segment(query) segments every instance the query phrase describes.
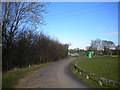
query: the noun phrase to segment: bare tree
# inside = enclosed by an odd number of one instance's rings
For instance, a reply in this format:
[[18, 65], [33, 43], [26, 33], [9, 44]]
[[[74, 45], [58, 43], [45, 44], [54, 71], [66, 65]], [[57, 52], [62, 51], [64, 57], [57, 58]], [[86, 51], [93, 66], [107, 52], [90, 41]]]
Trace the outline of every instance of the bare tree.
[[2, 5], [2, 28], [3, 42], [7, 41], [11, 42], [18, 31], [20, 29], [24, 27], [22, 26], [29, 28], [33, 28], [33, 29], [39, 24], [44, 24], [43, 16], [42, 13], [45, 12], [45, 7], [44, 9], [45, 4], [41, 2], [40, 3], [30, 2], [32, 3], [16, 2], [3, 2]]
[[102, 48], [104, 49], [104, 53], [105, 55], [109, 53], [111, 48], [114, 48], [115, 46], [114, 42], [105, 40], [102, 40]]
[[87, 47], [86, 46], [87, 50], [93, 50], [95, 53], [96, 54], [100, 53], [98, 51], [104, 50], [104, 54], [106, 55], [106, 54], [110, 53], [110, 49], [114, 47], [115, 47], [115, 46], [114, 42], [105, 40], [95, 39], [97, 40], [92, 40], [91, 42], [91, 46]]
[[24, 30], [25, 28], [34, 30], [37, 26], [38, 25], [44, 24], [43, 13], [46, 13], [45, 8], [44, 8], [46, 4], [47, 3], [38, 2], [40, 3], [36, 2], [28, 2], [30, 3], [26, 2], [27, 3], [23, 2], [2, 2], [2, 37], [3, 53], [3, 62], [8, 68], [8, 70], [10, 66], [11, 68], [13, 57], [15, 45], [17, 40], [16, 39], [18, 38], [16, 38], [19, 31], [23, 29]]
[[43, 17], [46, 12], [45, 7], [46, 3], [39, 2], [41, 3], [35, 2], [26, 3], [22, 2], [5, 2], [3, 3], [2, 4], [2, 35], [3, 35], [2, 39], [3, 49], [2, 47], [3, 53], [2, 51], [2, 56], [3, 62], [2, 60], [3, 71], [6, 71], [16, 67], [24, 67], [30, 65], [48, 62], [49, 61], [54, 61], [58, 60], [67, 56], [68, 49], [69, 45], [67, 44], [62, 44], [57, 40], [50, 38], [50, 36], [42, 32], [39, 32], [35, 31], [36, 27], [39, 25], [43, 25], [44, 23], [44, 19]]
[[97, 40], [92, 40], [91, 43], [91, 48], [94, 50], [100, 50], [101, 48], [101, 40], [99, 39], [95, 39]]

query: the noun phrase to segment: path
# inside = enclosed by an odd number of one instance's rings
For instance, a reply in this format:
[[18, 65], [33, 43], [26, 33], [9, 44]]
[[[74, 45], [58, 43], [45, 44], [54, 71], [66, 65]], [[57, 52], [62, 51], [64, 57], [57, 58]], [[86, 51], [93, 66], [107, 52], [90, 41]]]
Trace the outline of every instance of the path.
[[69, 68], [68, 68], [70, 64], [70, 62], [76, 59], [75, 57], [72, 57], [66, 60], [58, 61], [54, 63], [47, 66], [41, 68], [35, 71], [27, 77], [25, 78], [20, 80], [20, 83], [15, 87], [21, 88], [19, 87], [26, 88], [87, 88], [87, 86], [83, 84], [79, 81], [75, 79], [71, 74], [70, 76]]

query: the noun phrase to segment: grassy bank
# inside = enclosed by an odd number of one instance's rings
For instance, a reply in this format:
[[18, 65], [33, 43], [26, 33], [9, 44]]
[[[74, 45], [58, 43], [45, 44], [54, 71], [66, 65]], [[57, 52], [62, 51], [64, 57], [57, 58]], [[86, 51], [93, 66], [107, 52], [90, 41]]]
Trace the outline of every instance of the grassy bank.
[[19, 70], [15, 71], [11, 72], [13, 71], [9, 72], [8, 72], [2, 75], [2, 88], [13, 88], [15, 84], [16, 85], [18, 81], [18, 80], [24, 77], [31, 71], [36, 70], [42, 67], [52, 63], [53, 62], [50, 62], [48, 63], [36, 65], [30, 66], [32, 67], [23, 68]]
[[[13, 71], [9, 71], [9, 72], [3, 74], [2, 77], [2, 88], [14, 88], [14, 87], [18, 82], [21, 78], [23, 78], [29, 74], [30, 72], [38, 69], [42, 67], [53, 63], [56, 62], [55, 60], [54, 62], [50, 62], [42, 64], [36, 65], [34, 65], [30, 67], [18, 69], [14, 71], [13, 69]], [[68, 57], [60, 60], [67, 60], [65, 59], [70, 58]]]
[[[75, 64], [73, 63], [77, 62], [75, 63], [81, 68], [86, 71], [100, 76], [105, 78], [113, 80], [118, 81], [118, 74], [120, 75], [118, 72], [118, 60], [117, 58], [109, 57], [102, 57], [104, 58], [99, 58], [85, 59], [81, 59], [77, 60], [71, 63]], [[88, 84], [90, 87], [101, 88], [117, 88], [117, 86], [115, 86], [105, 83], [103, 83], [103, 86], [101, 86], [97, 83], [99, 82], [94, 78], [88, 79], [86, 79], [84, 75], [80, 75], [77, 71], [76, 73], [73, 73], [73, 75], [80, 79], [84, 82]], [[74, 72], [74, 68], [72, 66], [71, 68], [72, 72]]]

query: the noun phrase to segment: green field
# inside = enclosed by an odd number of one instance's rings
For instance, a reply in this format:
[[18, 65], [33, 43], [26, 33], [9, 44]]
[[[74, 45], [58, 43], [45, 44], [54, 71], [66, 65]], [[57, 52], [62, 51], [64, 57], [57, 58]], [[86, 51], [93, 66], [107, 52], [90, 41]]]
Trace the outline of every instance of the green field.
[[[118, 72], [118, 60], [119, 62], [118, 58], [108, 57], [103, 57], [101, 58], [84, 59], [79, 59], [73, 62], [74, 63], [75, 63], [82, 69], [86, 71], [100, 76], [111, 80], [119, 81], [118, 78], [118, 74], [120, 75]], [[100, 86], [96, 84], [97, 81], [95, 79], [91, 81], [92, 80], [86, 80], [84, 77], [77, 73], [75, 73], [75, 76], [79, 77], [81, 79], [86, 82], [90, 85], [94, 87], [105, 87], [103, 88], [108, 87], [115, 87], [110, 85], [103, 86]]]

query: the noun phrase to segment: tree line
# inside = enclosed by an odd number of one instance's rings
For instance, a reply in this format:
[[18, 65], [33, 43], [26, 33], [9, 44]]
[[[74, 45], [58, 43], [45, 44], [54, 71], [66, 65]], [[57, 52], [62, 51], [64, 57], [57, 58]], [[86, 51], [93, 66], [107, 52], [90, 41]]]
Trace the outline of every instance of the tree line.
[[119, 48], [116, 48], [120, 45], [116, 46], [115, 47], [115, 43], [113, 41], [105, 40], [95, 39], [97, 40], [91, 40], [91, 42], [90, 46], [86, 47], [87, 50], [91, 50], [95, 52], [96, 55], [99, 51], [100, 54], [100, 52], [104, 55], [111, 55], [112, 54], [117, 55], [119, 50]]
[[105, 40], [95, 39], [97, 40], [91, 40], [90, 46], [88, 46], [87, 45], [86, 50], [77, 48], [73, 49], [69, 49], [68, 52], [71, 54], [75, 54], [75, 53], [83, 55], [88, 55], [86, 54], [90, 51], [94, 51], [94, 55], [100, 56], [107, 55], [120, 55], [120, 45], [117, 45], [117, 47], [113, 41]]
[[50, 36], [45, 35], [43, 32], [37, 33], [39, 32], [35, 33], [36, 32], [29, 30], [29, 31], [27, 30], [23, 30], [25, 31], [21, 31], [16, 38], [16, 40], [10, 44], [12, 44], [12, 46], [8, 48], [8, 47], [3, 46], [3, 56], [2, 60], [3, 59], [2, 63], [3, 67], [3, 71], [5, 70], [9, 70], [16, 67], [22, 68], [22, 67], [35, 64], [46, 63], [46, 62], [60, 60], [58, 59], [65, 58], [67, 56], [67, 52], [68, 46], [66, 43], [65, 45], [60, 43], [60, 42], [51, 39]]
[[68, 44], [63, 44], [61, 43], [57, 40], [53, 39], [48, 35], [41, 31], [36, 31], [37, 27], [37, 26], [45, 24], [44, 19], [43, 17], [46, 12], [46, 8], [44, 7], [48, 4], [47, 3], [37, 2], [3, 2], [2, 5], [2, 46], [2, 67], [3, 71], [7, 71], [16, 67], [23, 68], [21, 67], [25, 67], [29, 65], [44, 63], [51, 61], [55, 61], [65, 57], [67, 56]]

